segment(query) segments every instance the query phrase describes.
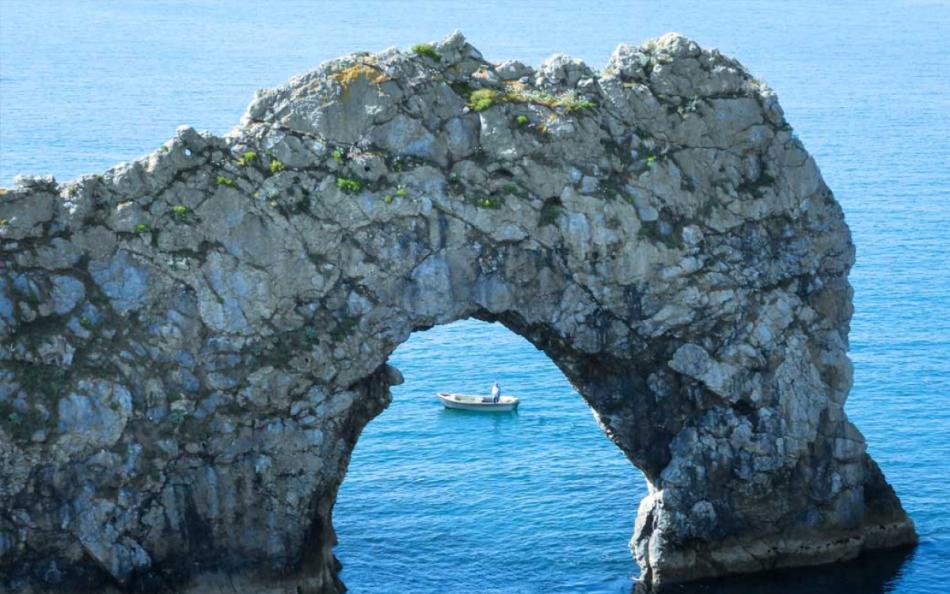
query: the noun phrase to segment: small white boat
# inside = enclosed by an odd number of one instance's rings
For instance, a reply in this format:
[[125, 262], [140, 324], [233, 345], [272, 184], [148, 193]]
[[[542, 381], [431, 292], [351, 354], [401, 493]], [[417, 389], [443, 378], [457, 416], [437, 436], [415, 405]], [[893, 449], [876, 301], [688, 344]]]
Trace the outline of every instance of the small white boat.
[[516, 409], [519, 402], [518, 398], [511, 396], [501, 396], [497, 403], [493, 402], [492, 398], [488, 396], [456, 394], [452, 393], [438, 393], [437, 396], [446, 408], [475, 411], [502, 412], [509, 412]]

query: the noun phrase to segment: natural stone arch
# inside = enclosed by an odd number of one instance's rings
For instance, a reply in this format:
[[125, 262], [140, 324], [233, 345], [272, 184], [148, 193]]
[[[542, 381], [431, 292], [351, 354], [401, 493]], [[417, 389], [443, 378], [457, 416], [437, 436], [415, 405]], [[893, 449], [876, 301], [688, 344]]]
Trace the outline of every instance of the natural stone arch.
[[866, 550], [914, 542], [913, 527], [842, 409], [852, 378], [846, 353], [851, 291], [846, 278], [854, 253], [840, 208], [783, 116], [774, 94], [736, 62], [674, 34], [636, 48], [620, 45], [600, 75], [578, 61], [555, 55], [536, 72], [517, 62], [491, 65], [456, 32], [427, 52], [353, 54], [256, 97], [239, 128], [222, 139], [187, 128], [148, 157], [66, 184], [30, 177], [0, 199], [0, 334], [4, 347], [0, 368], [0, 504], [0, 569], [6, 586], [113, 583], [127, 589], [159, 590], [170, 583], [208, 584], [210, 572], [297, 573], [290, 580], [304, 591], [339, 590], [330, 512], [361, 427], [388, 404], [389, 386], [401, 379], [386, 358], [414, 330], [469, 317], [499, 321], [546, 352], [589, 403], [607, 434], [644, 473], [651, 491], [640, 507], [632, 546], [645, 580], [653, 584], [845, 559]]

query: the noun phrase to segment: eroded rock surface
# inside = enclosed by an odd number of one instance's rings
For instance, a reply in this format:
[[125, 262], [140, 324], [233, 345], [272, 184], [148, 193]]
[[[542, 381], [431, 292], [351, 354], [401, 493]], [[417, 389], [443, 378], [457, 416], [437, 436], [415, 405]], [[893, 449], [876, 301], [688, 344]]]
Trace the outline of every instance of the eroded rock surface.
[[850, 558], [864, 550], [914, 542], [914, 528], [842, 409], [853, 379], [846, 350], [852, 291], [846, 278], [855, 253], [840, 208], [784, 117], [774, 93], [735, 61], [675, 34], [615, 51], [602, 73], [566, 56], [555, 56], [536, 70], [515, 61], [492, 65], [457, 32], [427, 51], [350, 54], [256, 97], [238, 128], [223, 138], [180, 127], [176, 137], [143, 159], [61, 185], [51, 178], [23, 178], [0, 198], [0, 576], [7, 589], [186, 591], [338, 592], [331, 509], [355, 442], [364, 425], [386, 407], [400, 375], [386, 359], [415, 330], [470, 317], [501, 322], [546, 352], [582, 394], [607, 434], [647, 478], [650, 493], [641, 504], [631, 545], [646, 581], [654, 584]]

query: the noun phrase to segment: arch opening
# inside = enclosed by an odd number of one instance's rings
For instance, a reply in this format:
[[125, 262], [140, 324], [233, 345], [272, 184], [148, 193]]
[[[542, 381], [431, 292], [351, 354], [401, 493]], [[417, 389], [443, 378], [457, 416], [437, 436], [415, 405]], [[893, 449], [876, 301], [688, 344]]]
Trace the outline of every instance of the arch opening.
[[[416, 332], [391, 355], [389, 362], [400, 369], [406, 382], [392, 388], [393, 401], [389, 408], [368, 424], [356, 446], [332, 514], [340, 543], [334, 552], [343, 565], [341, 580], [357, 591], [380, 591], [387, 583], [396, 590], [450, 591], [455, 583], [460, 593], [475, 584], [487, 588], [529, 583], [551, 593], [580, 588], [627, 588], [636, 569], [623, 534], [630, 531], [639, 501], [647, 493], [640, 475], [591, 419], [591, 411], [546, 354], [501, 324], [470, 319]], [[471, 413], [446, 409], [433, 397], [436, 391], [484, 392], [497, 379], [505, 392], [522, 398], [518, 413]]]

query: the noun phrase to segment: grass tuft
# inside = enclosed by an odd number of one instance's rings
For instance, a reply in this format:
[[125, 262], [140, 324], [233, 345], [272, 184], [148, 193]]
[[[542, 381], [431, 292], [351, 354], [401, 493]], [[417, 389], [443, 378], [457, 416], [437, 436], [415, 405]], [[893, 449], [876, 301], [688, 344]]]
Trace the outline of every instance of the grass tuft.
[[506, 83], [507, 90], [496, 102], [504, 101], [514, 103], [526, 103], [542, 105], [552, 109], [562, 108], [569, 113], [596, 108], [596, 104], [592, 101], [579, 95], [574, 91], [569, 91], [561, 94], [555, 95], [529, 87], [523, 83], [517, 81]]
[[499, 199], [491, 197], [485, 197], [476, 200], [476, 205], [481, 208], [498, 209], [501, 207], [501, 202]]
[[423, 57], [427, 57], [437, 62], [441, 61], [441, 56], [434, 48], [432, 44], [426, 43], [421, 43], [413, 46], [411, 49], [415, 54]]
[[497, 91], [490, 89], [479, 89], [474, 91], [470, 94], [468, 104], [471, 109], [476, 112], [481, 112], [497, 104], [500, 100], [500, 96]]
[[243, 167], [245, 167], [253, 163], [257, 160], [257, 152], [250, 150], [244, 152], [238, 160], [238, 164]]
[[566, 110], [569, 113], [577, 111], [594, 109], [597, 105], [592, 101], [585, 98], [577, 98], [575, 97], [563, 103]]
[[185, 221], [189, 213], [189, 208], [183, 205], [174, 205], [171, 210], [175, 218], [180, 221]]
[[541, 208], [538, 226], [555, 225], [562, 211], [562, 207], [559, 202], [552, 200], [547, 200]]
[[359, 180], [351, 178], [339, 177], [336, 180], [336, 184], [339, 189], [345, 193], [353, 194], [358, 193], [361, 188], [361, 184]]

